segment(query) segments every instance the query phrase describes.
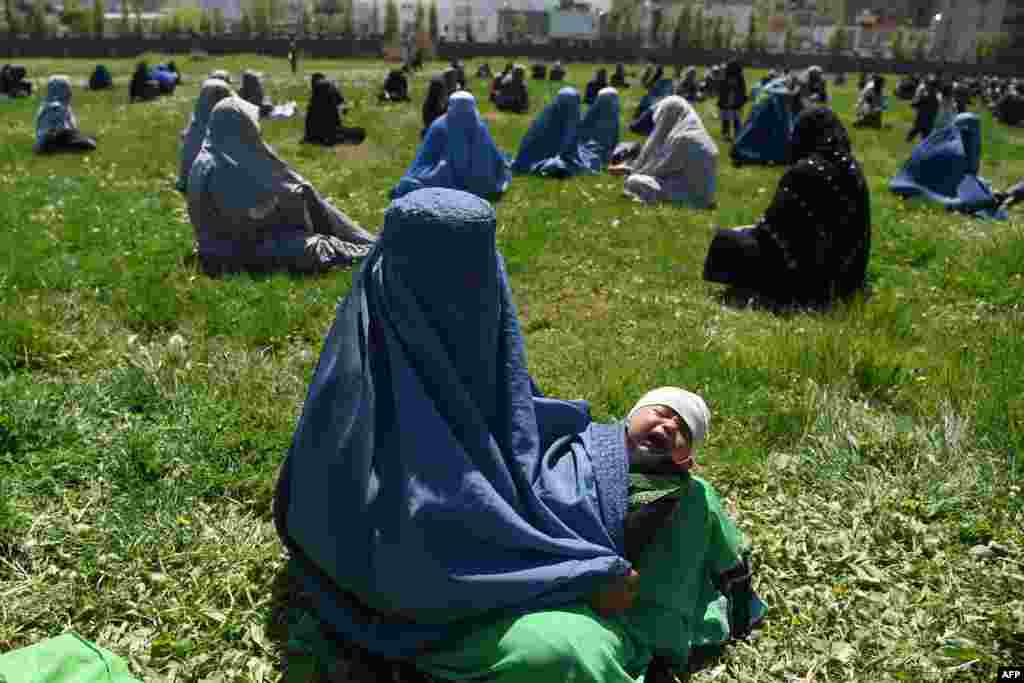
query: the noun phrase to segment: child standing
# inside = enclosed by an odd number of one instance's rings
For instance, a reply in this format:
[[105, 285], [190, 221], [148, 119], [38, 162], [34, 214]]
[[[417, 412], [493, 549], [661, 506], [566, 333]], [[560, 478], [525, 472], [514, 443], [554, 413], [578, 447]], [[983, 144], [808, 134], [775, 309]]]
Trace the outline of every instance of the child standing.
[[726, 66], [724, 79], [719, 90], [718, 105], [722, 127], [722, 134], [724, 139], [731, 142], [734, 138], [738, 136], [742, 120], [741, 112], [747, 101], [747, 90], [742, 68], [738, 61], [732, 59]]

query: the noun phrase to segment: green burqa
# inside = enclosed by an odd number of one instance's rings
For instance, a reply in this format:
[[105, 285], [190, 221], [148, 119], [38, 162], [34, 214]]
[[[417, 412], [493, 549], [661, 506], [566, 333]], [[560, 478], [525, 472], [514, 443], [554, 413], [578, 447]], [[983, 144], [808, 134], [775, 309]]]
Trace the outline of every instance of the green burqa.
[[125, 662], [111, 653], [85, 640], [73, 633], [67, 633], [58, 637], [46, 640], [31, 646], [0, 655], [0, 683], [140, 683], [129, 672]]

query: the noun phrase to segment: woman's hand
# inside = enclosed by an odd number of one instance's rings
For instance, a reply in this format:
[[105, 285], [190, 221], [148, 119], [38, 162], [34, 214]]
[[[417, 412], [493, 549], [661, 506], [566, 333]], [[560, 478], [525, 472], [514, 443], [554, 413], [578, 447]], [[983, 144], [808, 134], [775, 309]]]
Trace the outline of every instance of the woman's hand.
[[639, 591], [639, 574], [631, 568], [629, 574], [624, 576], [615, 577], [590, 596], [590, 606], [597, 612], [603, 616], [611, 616], [631, 608]]

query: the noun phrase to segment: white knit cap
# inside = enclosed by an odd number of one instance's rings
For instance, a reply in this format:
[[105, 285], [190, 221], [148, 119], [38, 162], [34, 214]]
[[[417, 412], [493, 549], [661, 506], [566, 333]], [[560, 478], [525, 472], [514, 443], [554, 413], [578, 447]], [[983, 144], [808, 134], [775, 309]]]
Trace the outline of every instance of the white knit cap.
[[689, 428], [692, 439], [691, 449], [695, 450], [705, 439], [710, 421], [710, 412], [704, 400], [699, 395], [677, 387], [660, 387], [647, 393], [636, 403], [627, 416], [627, 422], [642, 408], [661, 405], [669, 407], [679, 415]]

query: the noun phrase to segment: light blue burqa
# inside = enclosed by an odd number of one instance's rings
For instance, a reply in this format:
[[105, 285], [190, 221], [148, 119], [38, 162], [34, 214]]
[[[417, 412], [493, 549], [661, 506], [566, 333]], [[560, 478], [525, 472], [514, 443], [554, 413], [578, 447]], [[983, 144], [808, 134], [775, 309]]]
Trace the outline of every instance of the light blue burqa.
[[617, 89], [610, 87], [605, 87], [600, 90], [595, 101], [588, 109], [579, 125], [577, 135], [586, 147], [590, 151], [600, 160], [600, 167], [607, 165], [613, 151], [620, 139], [620, 102]]
[[498, 149], [485, 122], [480, 118], [473, 95], [465, 91], [458, 91], [449, 97], [447, 112], [432, 123], [418, 152], [410, 167], [389, 194], [393, 200], [423, 187], [443, 187], [461, 190], [486, 198], [503, 193], [510, 183], [509, 162], [506, 155]]
[[580, 139], [580, 95], [574, 87], [564, 87], [557, 94], [555, 98], [537, 117], [522, 140], [511, 169], [518, 173], [529, 173], [549, 177], [566, 178], [582, 173], [595, 173], [599, 171], [602, 163], [600, 157]]
[[207, 129], [213, 108], [219, 101], [233, 95], [233, 91], [226, 82], [217, 78], [209, 78], [203, 83], [187, 128], [182, 133], [182, 147], [180, 152], [179, 175], [176, 188], [183, 193], [187, 192], [189, 174], [191, 170], [192, 164], [199, 153], [207, 133]]
[[732, 159], [739, 163], [771, 163], [782, 164], [789, 163], [791, 142], [796, 119], [789, 101], [794, 95], [788, 87], [786, 79], [778, 78], [765, 85], [759, 92], [746, 122], [740, 131], [731, 152]]
[[77, 121], [70, 104], [72, 94], [70, 79], [65, 75], [52, 76], [48, 81], [46, 97], [37, 114], [36, 121], [36, 141], [34, 149], [40, 151], [48, 138], [62, 131], [75, 131], [78, 127]]
[[524, 343], [503, 262], [495, 247], [496, 219], [492, 206], [474, 195], [450, 189], [425, 188], [392, 202], [378, 244], [357, 274], [328, 334], [277, 489], [275, 519], [319, 618], [344, 637], [386, 657], [404, 657], [493, 620], [494, 614], [522, 613], [583, 600], [605, 580], [629, 572], [622, 538], [628, 483], [623, 425], [592, 424], [585, 403], [535, 397], [526, 362]]
[[910, 159], [890, 182], [890, 191], [906, 198], [919, 196], [953, 210], [1001, 220], [1008, 219], [1006, 211], [998, 207], [988, 182], [978, 176], [982, 148], [980, 121], [974, 113], [964, 113], [955, 117], [951, 125], [934, 131], [916, 146]]

